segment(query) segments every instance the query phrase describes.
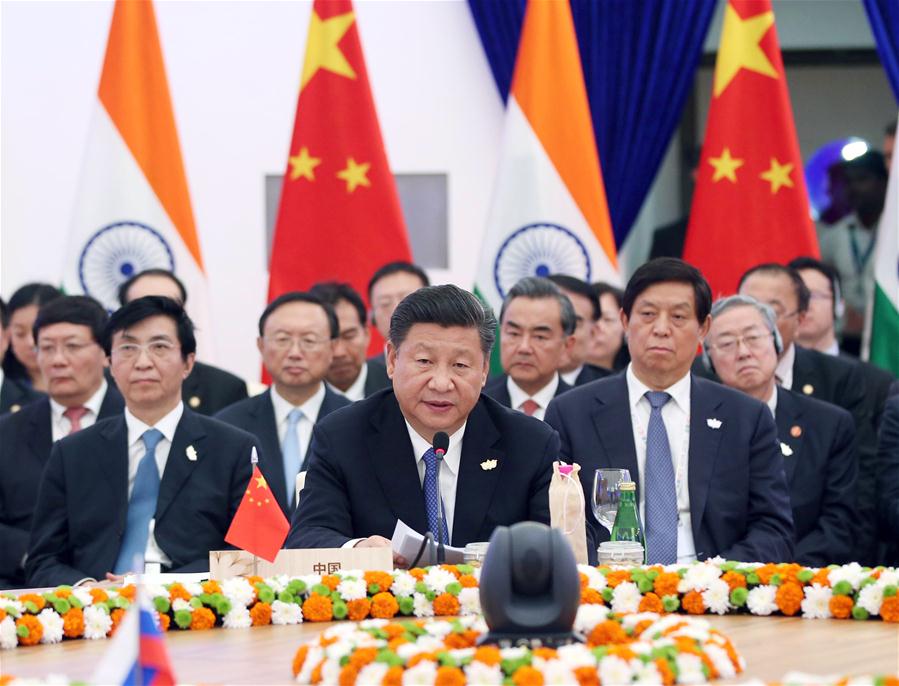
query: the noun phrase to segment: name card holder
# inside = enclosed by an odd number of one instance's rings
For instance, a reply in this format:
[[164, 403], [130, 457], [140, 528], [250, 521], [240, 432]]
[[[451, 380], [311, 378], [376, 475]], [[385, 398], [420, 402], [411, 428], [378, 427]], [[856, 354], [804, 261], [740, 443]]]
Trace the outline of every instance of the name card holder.
[[241, 576], [253, 575], [267, 577], [284, 574], [291, 577], [312, 574], [333, 574], [342, 570], [393, 571], [393, 560], [391, 547], [377, 548], [296, 549], [282, 549], [273, 563], [241, 550], [209, 551], [210, 578], [220, 580]]

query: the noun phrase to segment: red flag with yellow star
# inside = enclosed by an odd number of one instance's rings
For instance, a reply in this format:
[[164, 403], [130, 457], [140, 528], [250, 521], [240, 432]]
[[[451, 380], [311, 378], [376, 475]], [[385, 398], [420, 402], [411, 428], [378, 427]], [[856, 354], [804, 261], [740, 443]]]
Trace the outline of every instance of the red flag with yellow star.
[[[388, 164], [366, 70], [355, 14], [351, 0], [314, 0], [294, 128], [276, 224], [270, 267], [269, 301], [289, 290], [303, 290], [322, 280], [347, 281], [366, 298], [368, 281], [376, 269], [393, 260], [411, 260], [411, 253], [394, 180]], [[373, 341], [373, 350], [381, 346]]]
[[728, 0], [714, 75], [713, 91], [684, 250], [684, 259], [701, 269], [708, 280], [715, 296], [735, 293], [739, 277], [749, 268], [763, 262], [786, 262], [800, 255], [818, 256], [817, 239], [810, 216], [802, 164], [770, 0]]
[[257, 465], [254, 463], [252, 476], [248, 484], [243, 497], [225, 537], [226, 542], [271, 562], [274, 561], [286, 538], [290, 527], [288, 522]]

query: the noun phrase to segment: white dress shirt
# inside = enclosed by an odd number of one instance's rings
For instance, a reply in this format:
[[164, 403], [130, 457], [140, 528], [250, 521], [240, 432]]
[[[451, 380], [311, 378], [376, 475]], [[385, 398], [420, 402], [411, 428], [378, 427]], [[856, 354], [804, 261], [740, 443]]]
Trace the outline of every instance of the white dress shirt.
[[295, 406], [281, 396], [274, 385], [271, 388], [271, 396], [278, 435], [279, 445], [283, 445], [288, 428], [290, 412], [294, 409], [300, 409], [303, 414], [297, 425], [297, 429], [300, 451], [301, 463], [305, 461], [307, 451], [312, 435], [313, 428], [325, 396], [325, 383], [321, 382], [318, 389], [306, 402], [299, 406]]
[[532, 395], [528, 394], [516, 384], [510, 376], [507, 376], [507, 387], [510, 397], [510, 403], [512, 408], [522, 411], [522, 406], [525, 401], [529, 399], [533, 400], [537, 403], [538, 407], [532, 416], [542, 421], [546, 411], [547, 406], [554, 397], [559, 384], [559, 375], [557, 372], [550, 382], [536, 393]]
[[577, 378], [585, 366], [582, 364], [575, 369], [569, 372], [560, 372], [559, 374], [564, 381], [571, 386], [575, 386]]
[[793, 382], [793, 369], [796, 353], [795, 344], [791, 344], [778, 362], [775, 372], [776, 377], [780, 380], [780, 385], [787, 390], [791, 390]]
[[776, 419], [777, 395], [777, 386], [775, 385], [772, 392], [771, 396], [766, 402], [767, 405], [772, 414]]
[[346, 391], [341, 390], [332, 384], [331, 386], [335, 392], [354, 402], [360, 400], [364, 399], [365, 395], [364, 390], [367, 377], [368, 368], [366, 363], [363, 363], [359, 374], [356, 379]]
[[826, 351], [822, 351], [826, 354], [834, 356], [839, 356], [840, 354], [839, 344], [835, 339]]
[[[661, 412], [667, 435], [673, 464], [678, 512], [677, 556], [679, 564], [696, 560], [696, 552], [693, 538], [688, 476], [689, 459], [690, 409], [691, 373], [687, 374], [665, 390], [672, 397], [662, 408]], [[626, 376], [638, 470], [639, 483], [645, 484], [646, 443], [651, 406], [644, 394], [651, 389], [637, 378], [630, 363], [627, 368]], [[645, 526], [645, 488], [641, 488], [639, 505], [641, 517]]]
[[[52, 441], [55, 442], [69, 434], [71, 430], [71, 421], [63, 414], [68, 408], [60, 404], [50, 396]], [[80, 425], [82, 429], [87, 428], [96, 422], [104, 398], [108, 388], [107, 382], [104, 377], [99, 388], [84, 405], [87, 411], [81, 418]]]

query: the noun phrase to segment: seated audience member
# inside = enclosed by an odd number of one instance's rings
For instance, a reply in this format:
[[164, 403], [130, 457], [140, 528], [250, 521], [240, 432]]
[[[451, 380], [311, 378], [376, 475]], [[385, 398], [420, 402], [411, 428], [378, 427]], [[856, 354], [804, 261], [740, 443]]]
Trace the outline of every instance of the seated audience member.
[[93, 425], [96, 421], [121, 414], [125, 404], [116, 388], [107, 383], [104, 373], [108, 363], [102, 345], [104, 329], [108, 318], [106, 311], [97, 301], [85, 296], [63, 296], [48, 303], [40, 309], [34, 325], [34, 337], [37, 342], [37, 361], [48, 386], [49, 397], [43, 397], [0, 422], [0, 541], [0, 588], [24, 584], [24, 561], [41, 475], [50, 455], [52, 444], [61, 438]]
[[[422, 287], [430, 286], [430, 282], [426, 273], [418, 266], [408, 262], [398, 261], [384, 265], [375, 272], [368, 283], [368, 297], [371, 310], [371, 322], [386, 342], [388, 338], [392, 314], [397, 305], [409, 294]], [[385, 353], [383, 352], [371, 358], [385, 365]]]
[[558, 369], [566, 361], [575, 341], [576, 314], [568, 297], [549, 279], [538, 277], [526, 277], [521, 279], [510, 289], [503, 302], [500, 317], [500, 351], [504, 374], [490, 380], [483, 392], [505, 406], [542, 420], [549, 402], [555, 397], [571, 389], [570, 385], [561, 379]]
[[560, 377], [570, 386], [578, 386], [610, 375], [610, 370], [587, 363], [587, 357], [595, 336], [594, 331], [601, 315], [599, 298], [590, 284], [571, 276], [561, 274], [548, 277], [571, 301], [576, 317], [576, 323], [573, 335], [574, 342], [559, 368]]
[[859, 521], [871, 524], [860, 528], [854, 538], [855, 544], [852, 559], [864, 564], [875, 562], [876, 557], [874, 519], [876, 437], [863, 373], [856, 362], [804, 348], [795, 343], [796, 334], [809, 306], [810, 294], [803, 280], [795, 270], [778, 264], [770, 263], [756, 266], [746, 272], [741, 278], [738, 291], [770, 306], [777, 317], [777, 327], [784, 343], [775, 374], [779, 386], [844, 408], [852, 414], [855, 426], [858, 451], [857, 505]]
[[878, 472], [880, 476], [877, 500], [877, 507], [881, 530], [884, 534], [884, 538], [891, 543], [890, 550], [891, 558], [886, 561], [890, 565], [899, 564], [899, 557], [895, 555], [899, 539], [899, 396], [893, 396], [886, 403], [881, 429], [878, 453]]
[[254, 435], [261, 448], [259, 466], [282, 509], [287, 513], [293, 511], [297, 474], [306, 468], [306, 458], [314, 424], [333, 411], [350, 404], [349, 400], [330, 389], [323, 381], [330, 366], [338, 330], [338, 325], [333, 309], [310, 293], [290, 292], [278, 297], [267, 306], [260, 317], [257, 344], [265, 368], [272, 377], [273, 385], [263, 393], [236, 403], [218, 414], [217, 418]]
[[[25, 405], [39, 398], [43, 395], [34, 390], [27, 384], [23, 384], [8, 376], [0, 366], [0, 417], [9, 413], [16, 413]], [[4, 358], [9, 347], [10, 339], [9, 311], [5, 302], [0, 297], [0, 361]]]
[[40, 307], [63, 294], [58, 289], [48, 284], [38, 283], [29, 283], [17, 289], [10, 298], [8, 305], [10, 344], [3, 361], [4, 376], [34, 391], [46, 393], [46, 384], [41, 375], [36, 356], [35, 343], [33, 337], [33, 325]]
[[347, 283], [328, 282], [314, 285], [309, 292], [332, 307], [337, 317], [339, 328], [339, 336], [334, 347], [333, 357], [326, 379], [335, 390], [352, 401], [359, 400], [391, 385], [384, 365], [374, 360], [366, 360], [366, 353], [370, 339], [370, 333], [367, 326], [365, 305], [360, 295]]
[[777, 386], [774, 377], [781, 342], [773, 310], [750, 297], [736, 295], [717, 301], [711, 309], [712, 324], [703, 346], [722, 383], [745, 393], [767, 404], [774, 416], [791, 500], [795, 542], [794, 561], [804, 565], [818, 567], [849, 562], [856, 519], [854, 506], [857, 460], [854, 423], [851, 416], [846, 410]]
[[[246, 382], [235, 375], [215, 366], [195, 361], [192, 371], [182, 385], [183, 400], [195, 412], [211, 416], [226, 407], [248, 397]], [[156, 295], [172, 298], [184, 306], [187, 299], [187, 293], [183, 283], [172, 272], [162, 269], [149, 269], [135, 275], [121, 285], [119, 291], [119, 301], [123, 305], [137, 298], [149, 295]]]
[[[657, 258], [638, 268], [626, 287], [622, 304], [622, 320], [632, 360], [624, 373], [573, 390], [551, 401], [545, 420], [560, 433], [561, 459], [579, 463], [586, 501], [590, 502], [596, 468], [627, 468], [637, 485], [637, 496], [646, 534], [648, 564], [675, 564], [717, 556], [742, 561], [780, 562], [793, 559], [793, 532], [789, 497], [773, 418], [765, 404], [746, 395], [689, 373], [697, 347], [709, 329], [710, 287], [698, 269], [676, 258]], [[596, 543], [609, 537], [588, 509], [588, 524]]]
[[[311, 448], [312, 458], [302, 499], [294, 514], [287, 547], [298, 548], [354, 546], [388, 547], [398, 518], [420, 533], [443, 531], [443, 540], [456, 546], [489, 539], [495, 527], [527, 520], [549, 523], [548, 487], [559, 448], [558, 437], [548, 426], [503, 407], [480, 392], [487, 376], [497, 321], [475, 296], [452, 285], [421, 288], [404, 299], [392, 316], [386, 363], [393, 386], [324, 419], [315, 428]], [[437, 431], [449, 434], [449, 447], [440, 467], [432, 446]], [[437, 492], [443, 502], [444, 526], [438, 527]]]
[[621, 323], [620, 312], [623, 293], [619, 288], [603, 282], [597, 282], [591, 285], [600, 302], [601, 315], [594, 328], [593, 340], [588, 353], [587, 361], [596, 366], [616, 372], [623, 370], [630, 361], [628, 349], [624, 341], [624, 330]]
[[191, 371], [196, 346], [192, 323], [179, 303], [166, 297], [148, 296], [131, 301], [111, 316], [104, 334], [104, 349], [110, 360], [111, 374], [127, 405], [123, 414], [103, 421], [54, 443], [38, 493], [26, 567], [27, 582], [34, 587], [47, 587], [93, 579], [114, 578], [133, 569], [142, 556], [147, 564], [159, 564], [164, 572], [200, 572], [208, 570], [208, 551], [226, 548], [224, 538], [251, 477], [252, 435], [189, 410], [181, 400], [181, 384]]

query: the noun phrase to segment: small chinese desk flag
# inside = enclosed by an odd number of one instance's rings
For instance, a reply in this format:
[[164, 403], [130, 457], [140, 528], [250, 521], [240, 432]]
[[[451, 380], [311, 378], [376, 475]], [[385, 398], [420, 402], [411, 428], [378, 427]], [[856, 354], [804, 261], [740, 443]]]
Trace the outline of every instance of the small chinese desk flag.
[[266, 560], [270, 562], [274, 561], [287, 536], [290, 526], [268, 485], [258, 466], [258, 460], [255, 447], [252, 454], [253, 473], [244, 495], [225, 537], [226, 542]]

